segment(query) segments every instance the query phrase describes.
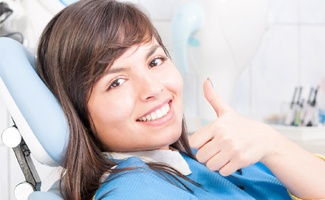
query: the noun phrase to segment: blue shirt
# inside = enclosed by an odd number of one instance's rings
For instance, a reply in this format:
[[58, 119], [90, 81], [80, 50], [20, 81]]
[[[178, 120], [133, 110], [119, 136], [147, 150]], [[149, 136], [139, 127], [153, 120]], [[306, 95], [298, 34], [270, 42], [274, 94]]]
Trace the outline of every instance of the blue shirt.
[[[150, 169], [146, 163], [141, 159], [134, 156], [119, 160], [116, 169], [129, 168], [136, 168], [136, 169], [116, 174], [109, 175], [106, 180], [97, 191], [94, 199], [121, 199], [143, 200], [147, 199], [162, 200], [199, 200], [228, 199], [234, 200], [248, 199], [263, 199], [282, 200], [291, 199], [286, 189], [280, 182], [261, 162], [242, 169], [241, 173], [237, 172], [227, 177], [223, 177], [217, 172], [210, 171], [206, 166], [194, 160], [186, 155], [181, 154], [192, 172], [186, 176], [202, 186], [198, 186], [180, 178], [178, 179], [192, 191], [187, 190], [180, 183], [175, 180], [173, 184], [167, 180], [159, 173]], [[169, 180], [174, 180], [170, 175]]]

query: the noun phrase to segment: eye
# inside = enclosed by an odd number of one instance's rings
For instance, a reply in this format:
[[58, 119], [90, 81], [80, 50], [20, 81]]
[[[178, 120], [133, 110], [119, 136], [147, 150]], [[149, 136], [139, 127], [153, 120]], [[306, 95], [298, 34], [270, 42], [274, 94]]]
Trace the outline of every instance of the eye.
[[109, 85], [108, 90], [115, 88], [121, 85], [125, 82], [125, 79], [119, 78], [115, 80]]
[[164, 64], [164, 61], [168, 58], [166, 57], [157, 57], [153, 59], [149, 64], [149, 65], [151, 68], [154, 67], [161, 65], [163, 62]]

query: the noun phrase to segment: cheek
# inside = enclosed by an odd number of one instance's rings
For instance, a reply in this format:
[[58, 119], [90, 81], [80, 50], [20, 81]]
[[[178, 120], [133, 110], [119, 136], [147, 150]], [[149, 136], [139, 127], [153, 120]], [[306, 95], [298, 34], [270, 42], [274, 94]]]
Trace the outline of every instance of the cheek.
[[118, 128], [118, 126], [122, 126], [126, 123], [126, 119], [129, 119], [132, 114], [133, 107], [134, 103], [131, 98], [124, 95], [124, 98], [118, 100], [114, 98], [113, 99], [109, 99], [101, 98], [100, 101], [94, 101], [90, 107], [89, 105], [89, 109], [91, 116], [94, 128], [96, 133], [100, 138], [107, 133], [108, 130], [113, 130]]
[[182, 96], [183, 92], [183, 79], [181, 75], [177, 69], [175, 68], [177, 67], [173, 67], [172, 69], [171, 67], [167, 80], [166, 78], [166, 83], [170, 89], [174, 91], [174, 93], [178, 94], [178, 95]]
[[163, 70], [158, 72], [158, 76], [160, 76], [160, 80], [162, 80], [164, 85], [171, 89], [172, 89], [177, 93], [181, 93], [182, 95], [183, 89], [183, 78], [179, 71], [177, 69], [175, 65], [170, 61], [169, 60], [166, 64], [166, 66], [161, 69]]
[[179, 72], [180, 71], [176, 70], [178, 75], [177, 76], [176, 81], [177, 83], [176, 84], [178, 85], [178, 89], [182, 95], [183, 91], [183, 78]]
[[100, 108], [99, 107], [99, 111], [96, 116], [97, 121], [93, 123], [95, 123], [95, 125], [99, 124], [106, 125], [113, 124], [118, 121], [122, 121], [123, 118], [125, 120], [127, 115], [128, 115], [127, 109], [127, 105], [117, 104], [112, 104], [114, 105], [107, 106]]
[[130, 104], [125, 102], [128, 99], [123, 99], [123, 101], [115, 101], [115, 103], [105, 107], [101, 108], [99, 112], [97, 112], [93, 120], [95, 133], [96, 135], [103, 145], [110, 149], [114, 149], [118, 143], [119, 138], [124, 138], [124, 133], [129, 133], [130, 121], [127, 119], [130, 119], [131, 111]]
[[168, 83], [165, 85], [169, 91], [173, 93], [175, 96], [174, 102], [178, 111], [179, 118], [181, 119], [183, 115], [183, 79], [181, 75], [177, 69], [175, 68], [173, 68], [169, 74], [167, 81]]

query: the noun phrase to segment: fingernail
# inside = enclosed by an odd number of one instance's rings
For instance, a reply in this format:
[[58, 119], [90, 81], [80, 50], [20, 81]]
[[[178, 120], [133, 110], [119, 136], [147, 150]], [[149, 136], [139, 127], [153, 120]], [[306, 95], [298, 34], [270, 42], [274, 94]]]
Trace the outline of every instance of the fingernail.
[[213, 83], [209, 77], [207, 79], [210, 83], [213, 88], [214, 88], [214, 87]]

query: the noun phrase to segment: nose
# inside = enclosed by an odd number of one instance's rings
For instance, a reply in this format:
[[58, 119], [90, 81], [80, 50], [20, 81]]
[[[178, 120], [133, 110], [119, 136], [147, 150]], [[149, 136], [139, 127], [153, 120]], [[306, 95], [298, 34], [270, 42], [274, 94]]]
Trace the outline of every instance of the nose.
[[139, 77], [139, 79], [138, 89], [140, 96], [141, 100], [146, 101], [159, 98], [159, 97], [162, 93], [164, 90], [164, 86], [159, 78], [155, 74], [148, 72], [144, 73]]

